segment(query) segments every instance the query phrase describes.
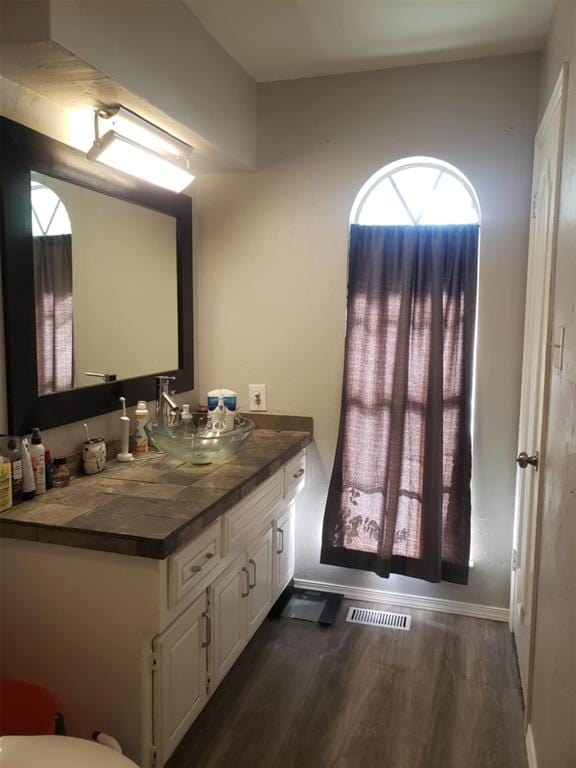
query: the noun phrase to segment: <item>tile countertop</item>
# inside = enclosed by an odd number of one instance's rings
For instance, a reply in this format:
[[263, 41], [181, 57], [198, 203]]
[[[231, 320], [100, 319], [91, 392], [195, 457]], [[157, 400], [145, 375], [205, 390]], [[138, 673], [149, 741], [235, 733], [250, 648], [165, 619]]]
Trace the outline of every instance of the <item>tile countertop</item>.
[[226, 463], [201, 466], [186, 465], [156, 453], [127, 464], [111, 461], [99, 475], [74, 477], [68, 487], [51, 490], [31, 501], [24, 502], [0, 514], [0, 537], [22, 539], [158, 559], [166, 558], [281, 468], [280, 467], [312, 441], [312, 420], [295, 416], [283, 426], [296, 426], [299, 430], [283, 428], [279, 420], [267, 422], [273, 429], [258, 428], [235, 456]]

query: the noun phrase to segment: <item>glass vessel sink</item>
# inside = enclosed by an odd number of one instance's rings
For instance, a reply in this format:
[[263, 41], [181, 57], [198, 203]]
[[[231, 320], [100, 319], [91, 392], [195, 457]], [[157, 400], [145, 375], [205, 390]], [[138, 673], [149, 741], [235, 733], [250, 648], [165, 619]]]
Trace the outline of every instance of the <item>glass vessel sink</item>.
[[255, 425], [251, 420], [242, 418], [236, 420], [234, 429], [226, 431], [216, 431], [200, 427], [195, 427], [192, 422], [181, 422], [175, 426], [170, 426], [164, 417], [151, 419], [145, 426], [145, 430], [149, 438], [159, 451], [165, 453], [172, 458], [189, 464], [202, 465], [221, 462], [231, 457], [244, 443], [254, 431]]

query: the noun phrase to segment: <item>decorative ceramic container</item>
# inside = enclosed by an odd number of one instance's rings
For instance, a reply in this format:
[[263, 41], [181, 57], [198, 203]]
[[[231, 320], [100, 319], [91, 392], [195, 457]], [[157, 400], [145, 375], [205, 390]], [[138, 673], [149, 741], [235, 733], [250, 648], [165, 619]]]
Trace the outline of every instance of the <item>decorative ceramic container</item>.
[[106, 445], [104, 439], [100, 438], [93, 438], [88, 441], [84, 441], [82, 455], [83, 467], [86, 474], [95, 474], [101, 472], [105, 468], [106, 462]]

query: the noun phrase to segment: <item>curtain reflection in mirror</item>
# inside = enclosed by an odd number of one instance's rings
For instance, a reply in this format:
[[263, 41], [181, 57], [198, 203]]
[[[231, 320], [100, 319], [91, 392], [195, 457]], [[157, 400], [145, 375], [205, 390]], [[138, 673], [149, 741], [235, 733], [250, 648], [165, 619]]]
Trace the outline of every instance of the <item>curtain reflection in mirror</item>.
[[38, 389], [39, 396], [71, 389], [74, 385], [73, 354], [72, 248], [70, 221], [66, 210], [59, 197], [46, 186], [32, 181], [32, 204], [33, 248], [36, 322]]
[[72, 260], [71, 235], [54, 235], [34, 238], [34, 276], [35, 284], [38, 391], [39, 395], [71, 389], [73, 385], [73, 315], [72, 292]]

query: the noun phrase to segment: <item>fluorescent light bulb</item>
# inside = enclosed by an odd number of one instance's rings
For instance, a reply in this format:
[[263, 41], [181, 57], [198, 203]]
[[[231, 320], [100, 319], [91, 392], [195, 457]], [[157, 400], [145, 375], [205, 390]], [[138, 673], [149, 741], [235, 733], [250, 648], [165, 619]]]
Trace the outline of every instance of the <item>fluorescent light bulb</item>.
[[109, 131], [101, 139], [95, 143], [88, 153], [88, 158], [108, 165], [121, 171], [176, 192], [180, 192], [188, 186], [195, 178], [189, 171], [181, 166], [175, 159], [167, 158], [123, 136], [118, 135], [113, 131]]
[[178, 157], [187, 158], [194, 149], [145, 119], [123, 107], [119, 107], [115, 113], [108, 120], [111, 129], [118, 134], [161, 154], [167, 154]]

